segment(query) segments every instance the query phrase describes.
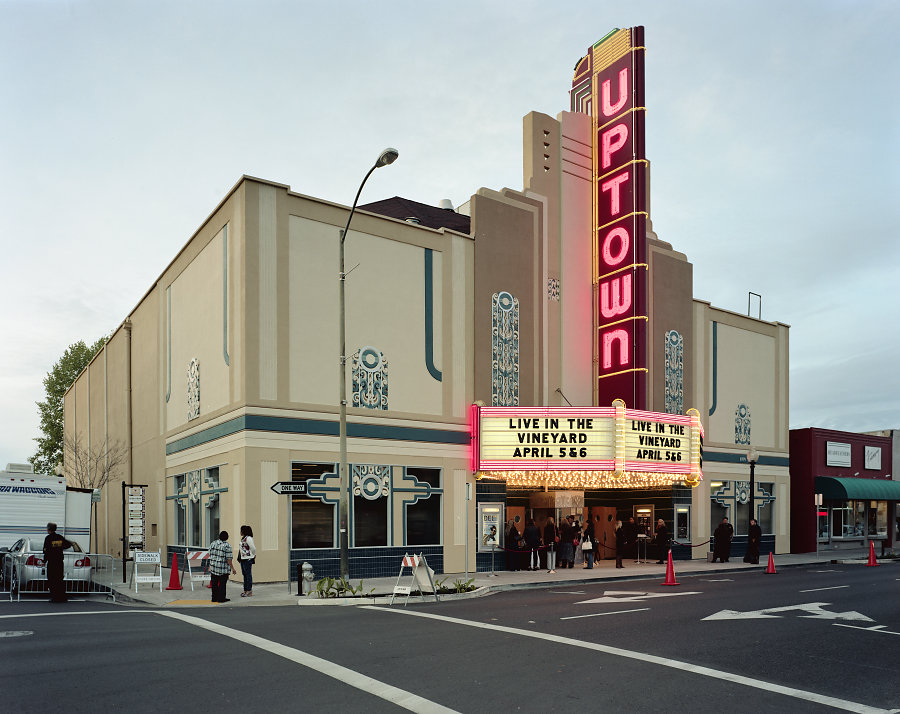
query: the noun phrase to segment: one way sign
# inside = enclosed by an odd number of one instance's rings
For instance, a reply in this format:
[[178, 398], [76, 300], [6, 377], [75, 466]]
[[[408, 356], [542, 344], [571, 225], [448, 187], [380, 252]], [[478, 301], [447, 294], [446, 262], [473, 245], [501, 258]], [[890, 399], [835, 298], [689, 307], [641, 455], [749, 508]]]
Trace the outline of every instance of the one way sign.
[[270, 487], [276, 494], [306, 494], [306, 482], [277, 482]]

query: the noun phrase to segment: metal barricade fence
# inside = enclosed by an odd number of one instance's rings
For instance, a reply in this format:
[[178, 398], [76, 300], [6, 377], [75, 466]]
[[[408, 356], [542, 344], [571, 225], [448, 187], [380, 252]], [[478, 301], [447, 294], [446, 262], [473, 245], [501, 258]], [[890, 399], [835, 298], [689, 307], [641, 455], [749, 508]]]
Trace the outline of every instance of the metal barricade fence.
[[[64, 553], [64, 586], [67, 595], [102, 595], [115, 599], [115, 592], [112, 586], [115, 562], [112, 555], [76, 552], [78, 553]], [[37, 554], [26, 554], [16, 555], [4, 554], [0, 563], [0, 593], [9, 595], [9, 601], [20, 600], [22, 595], [37, 594], [45, 595], [49, 593], [46, 563]]]

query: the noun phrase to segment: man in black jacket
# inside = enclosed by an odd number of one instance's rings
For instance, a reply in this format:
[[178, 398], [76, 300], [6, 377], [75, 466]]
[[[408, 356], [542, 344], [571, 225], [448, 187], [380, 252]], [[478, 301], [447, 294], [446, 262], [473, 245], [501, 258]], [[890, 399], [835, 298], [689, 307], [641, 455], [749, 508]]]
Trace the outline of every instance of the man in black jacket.
[[71, 543], [62, 536], [56, 533], [57, 524], [50, 522], [47, 526], [47, 533], [43, 546], [43, 552], [46, 565], [47, 577], [50, 594], [50, 602], [67, 602], [64, 580], [64, 557], [63, 550], [71, 547]]

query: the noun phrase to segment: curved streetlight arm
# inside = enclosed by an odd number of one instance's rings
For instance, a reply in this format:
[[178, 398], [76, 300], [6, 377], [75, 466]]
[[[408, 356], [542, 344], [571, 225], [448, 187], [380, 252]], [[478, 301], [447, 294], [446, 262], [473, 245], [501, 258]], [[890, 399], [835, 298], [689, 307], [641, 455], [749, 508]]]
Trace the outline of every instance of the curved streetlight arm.
[[[345, 228], [341, 234], [341, 243], [343, 244], [345, 240], [360, 196], [364, 186], [370, 176], [379, 166], [377, 163], [370, 168], [360, 185], [352, 205]], [[343, 265], [340, 272], [343, 276]]]

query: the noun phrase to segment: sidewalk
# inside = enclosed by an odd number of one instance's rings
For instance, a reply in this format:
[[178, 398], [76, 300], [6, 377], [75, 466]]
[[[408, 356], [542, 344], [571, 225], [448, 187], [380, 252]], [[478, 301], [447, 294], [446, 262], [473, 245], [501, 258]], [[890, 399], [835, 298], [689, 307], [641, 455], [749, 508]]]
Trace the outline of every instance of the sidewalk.
[[[240, 598], [242, 587], [240, 580], [229, 581], [227, 591], [230, 601], [222, 605], [212, 604], [209, 590], [200, 583], [195, 583], [193, 592], [185, 577], [182, 590], [166, 590], [171, 571], [164, 567], [161, 593], [158, 584], [141, 583], [136, 594], [132, 583], [121, 583], [121, 570], [113, 586], [117, 602], [155, 607], [246, 607], [280, 605], [355, 605], [387, 602], [397, 581], [396, 577], [363, 580], [364, 591], [374, 590], [372, 598], [339, 598], [319, 599], [314, 596], [297, 596], [297, 583], [255, 583], [252, 597]], [[488, 595], [494, 592], [525, 588], [569, 587], [600, 582], [615, 582], [644, 579], [664, 581], [666, 566], [654, 562], [638, 563], [626, 560], [624, 569], [616, 569], [614, 560], [604, 560], [589, 570], [584, 568], [560, 569], [553, 575], [543, 571], [498, 571], [493, 576], [489, 573], [468, 573], [477, 589], [470, 593], [440, 597], [453, 599]], [[775, 569], [801, 565], [841, 563], [864, 567], [868, 554], [866, 548], [802, 554], [775, 555]], [[723, 563], [709, 563], [704, 560], [674, 561], [675, 577], [743, 571], [765, 571], [768, 557], [761, 554], [760, 565], [749, 565], [738, 559]], [[446, 580], [445, 585], [452, 586], [454, 580], [466, 580], [465, 573], [436, 574], [435, 580]], [[421, 597], [417, 595], [409, 597], [409, 603], [422, 602]], [[409, 568], [400, 584], [410, 584]], [[879, 565], [889, 565], [897, 560], [880, 560]], [[403, 603], [407, 596], [397, 596], [395, 603]]]

